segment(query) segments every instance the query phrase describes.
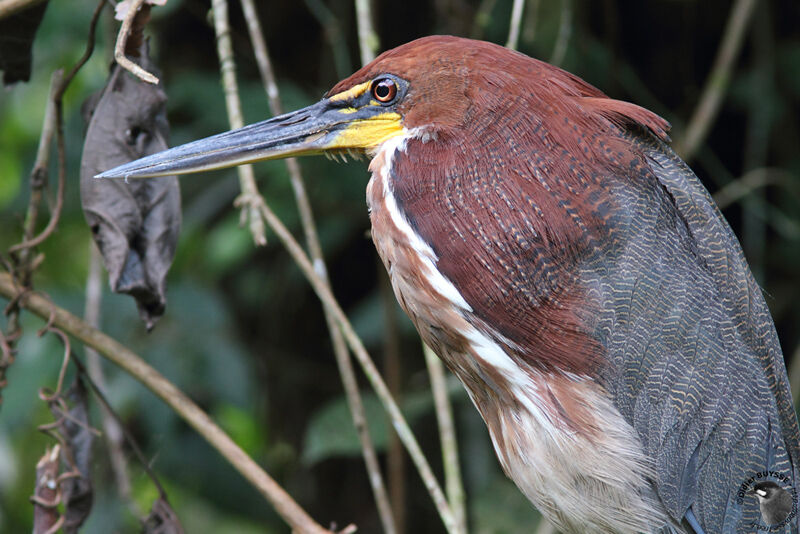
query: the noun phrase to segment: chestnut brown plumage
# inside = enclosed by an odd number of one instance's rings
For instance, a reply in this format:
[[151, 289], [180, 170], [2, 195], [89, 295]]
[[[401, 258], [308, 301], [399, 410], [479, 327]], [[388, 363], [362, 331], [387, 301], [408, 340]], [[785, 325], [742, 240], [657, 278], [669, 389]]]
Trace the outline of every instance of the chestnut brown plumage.
[[[372, 157], [367, 195], [374, 241], [390, 275], [396, 295], [424, 339], [460, 379], [485, 420], [504, 471], [545, 515], [566, 532], [750, 532], [761, 516], [756, 500], [736, 497], [750, 476], [766, 471], [796, 489], [800, 438], [782, 356], [769, 312], [733, 233], [694, 174], [668, 147], [667, 122], [642, 107], [614, 100], [567, 72], [496, 45], [452, 37], [428, 37], [391, 50], [335, 86], [322, 101], [305, 109], [126, 164], [100, 176], [139, 177], [180, 173], [296, 154], [361, 150]], [[796, 517], [785, 527], [796, 533]]]

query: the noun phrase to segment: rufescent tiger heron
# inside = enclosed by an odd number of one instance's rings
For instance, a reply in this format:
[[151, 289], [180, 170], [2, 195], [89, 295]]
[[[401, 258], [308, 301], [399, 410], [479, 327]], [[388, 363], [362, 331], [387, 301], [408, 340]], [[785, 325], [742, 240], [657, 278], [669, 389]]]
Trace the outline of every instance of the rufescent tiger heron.
[[797, 532], [796, 491], [793, 512], [779, 525], [765, 525], [752, 489], [759, 480], [776, 480], [788, 492], [797, 488], [800, 439], [784, 363], [771, 316], [732, 231], [695, 175], [667, 145], [668, 122], [639, 106], [611, 99], [579, 78], [557, 68], [494, 44], [438, 35], [420, 39], [386, 52], [332, 89], [321, 101], [304, 109], [162, 152], [105, 172], [99, 176], [133, 178], [185, 173], [295, 155], [360, 151], [371, 157], [367, 196], [374, 242], [391, 278], [395, 294], [423, 338], [460, 379], [486, 423], [503, 470], [542, 513], [565, 532], [752, 532], [760, 528]]

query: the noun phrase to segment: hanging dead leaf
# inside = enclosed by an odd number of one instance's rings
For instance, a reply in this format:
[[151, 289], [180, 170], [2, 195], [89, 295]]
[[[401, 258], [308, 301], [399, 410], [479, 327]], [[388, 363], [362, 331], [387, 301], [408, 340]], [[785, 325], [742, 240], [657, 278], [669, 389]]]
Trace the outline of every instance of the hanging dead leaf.
[[[77, 470], [81, 476], [66, 477], [61, 483], [63, 493], [64, 513], [65, 518], [63, 526], [65, 534], [73, 534], [78, 532], [79, 528], [90, 514], [93, 502], [93, 489], [90, 474], [90, 468], [92, 457], [93, 432], [90, 426], [88, 411], [87, 390], [77, 377], [65, 396], [70, 407], [69, 416], [65, 418], [60, 431], [69, 447], [62, 452], [62, 457], [67, 465], [67, 469]], [[65, 452], [69, 453], [70, 459], [64, 459]], [[54, 412], [55, 417], [60, 419], [60, 414]]]
[[[106, 86], [97, 99], [87, 102], [91, 115], [85, 141], [81, 166], [81, 198], [84, 214], [103, 257], [113, 292], [131, 294], [136, 299], [140, 315], [149, 330], [163, 313], [166, 305], [166, 275], [174, 256], [181, 222], [179, 185], [175, 176], [128, 182], [118, 180], [95, 180], [96, 174], [119, 165], [168, 148], [168, 124], [166, 118], [166, 96], [161, 86], [142, 82], [115, 65]], [[145, 49], [141, 55], [141, 66], [150, 72], [155, 70]]]
[[26, 81], [30, 79], [32, 60], [32, 49], [35, 35], [46, 10], [48, 3], [42, 2], [22, 10], [0, 21], [0, 69], [3, 73], [2, 77], [4, 85], [8, 85], [21, 81]]
[[34, 505], [33, 526], [32, 534], [40, 534], [49, 532], [58, 524], [60, 517], [58, 509], [61, 499], [58, 488], [59, 461], [60, 447], [57, 443], [52, 449], [46, 449], [44, 454], [36, 464], [36, 484], [33, 497], [30, 498]]

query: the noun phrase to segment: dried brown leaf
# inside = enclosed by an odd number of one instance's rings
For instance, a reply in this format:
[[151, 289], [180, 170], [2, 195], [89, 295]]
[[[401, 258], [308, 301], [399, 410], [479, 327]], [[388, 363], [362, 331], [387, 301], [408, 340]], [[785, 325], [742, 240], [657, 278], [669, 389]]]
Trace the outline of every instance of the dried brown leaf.
[[[81, 165], [81, 197], [84, 214], [103, 257], [113, 292], [131, 294], [136, 299], [141, 317], [149, 330], [163, 313], [166, 303], [166, 275], [173, 259], [181, 223], [180, 194], [177, 178], [172, 176], [126, 183], [120, 180], [95, 180], [95, 175], [108, 169], [167, 148], [168, 128], [165, 109], [166, 96], [160, 85], [156, 86], [140, 81], [115, 65], [105, 88], [96, 103], [87, 106], [94, 108], [87, 132]], [[142, 67], [153, 72], [146, 50], [142, 54]]]
[[[90, 468], [92, 456], [93, 433], [89, 422], [87, 392], [82, 382], [77, 377], [65, 396], [70, 407], [61, 429], [61, 433], [68, 447], [69, 456], [65, 455], [66, 449], [62, 452], [62, 459], [69, 470], [77, 469], [81, 476], [71, 476], [64, 479], [61, 484], [63, 495], [65, 521], [63, 527], [65, 534], [77, 533], [79, 528], [90, 514], [93, 502], [93, 490], [90, 475]], [[56, 412], [55, 416], [60, 417]]]
[[40, 534], [48, 532], [58, 523], [60, 518], [57, 506], [60, 501], [57, 481], [59, 470], [59, 461], [60, 449], [59, 445], [55, 445], [53, 449], [46, 449], [44, 454], [37, 463], [36, 470], [36, 484], [32, 500], [34, 504], [33, 529], [33, 534]]

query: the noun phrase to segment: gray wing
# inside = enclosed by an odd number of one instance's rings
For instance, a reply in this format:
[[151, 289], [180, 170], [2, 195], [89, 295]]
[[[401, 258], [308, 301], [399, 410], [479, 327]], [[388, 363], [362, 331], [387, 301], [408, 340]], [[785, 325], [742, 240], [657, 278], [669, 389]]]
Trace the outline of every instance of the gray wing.
[[[752, 488], [752, 478], [769, 471], [772, 478], [784, 476], [786, 489], [796, 488], [799, 432], [783, 359], [769, 311], [734, 235], [704, 187], [690, 169], [662, 142], [640, 138], [638, 142], [649, 164], [636, 183], [617, 189], [620, 202], [628, 207], [628, 219], [623, 223], [628, 236], [612, 263], [614, 285], [599, 283], [606, 298], [613, 300], [599, 325], [616, 377], [607, 381], [618, 408], [640, 435], [646, 452], [655, 460], [657, 493], [674, 518], [681, 521], [690, 507], [706, 532], [752, 532], [761, 519], [757, 498], [745, 491]], [[796, 517], [790, 530], [796, 533]]]

